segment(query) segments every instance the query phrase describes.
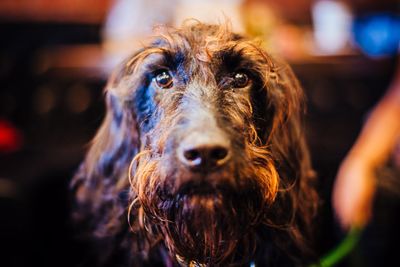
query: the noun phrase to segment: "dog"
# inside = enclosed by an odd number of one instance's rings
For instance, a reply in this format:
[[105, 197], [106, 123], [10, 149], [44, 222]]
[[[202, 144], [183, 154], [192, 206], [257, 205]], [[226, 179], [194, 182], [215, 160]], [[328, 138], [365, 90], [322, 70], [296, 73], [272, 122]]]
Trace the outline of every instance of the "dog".
[[90, 266], [303, 266], [312, 256], [312, 224], [317, 208], [318, 198], [315, 188], [315, 177], [303, 131], [304, 96], [300, 84], [288, 65], [266, 53], [257, 42], [238, 34], [232, 33], [227, 25], [210, 25], [193, 22], [186, 23], [179, 29], [164, 28], [150, 43], [130, 57], [111, 75], [105, 90], [107, 111], [104, 120], [71, 184], [74, 202], [73, 220], [83, 239], [89, 240], [93, 254]]

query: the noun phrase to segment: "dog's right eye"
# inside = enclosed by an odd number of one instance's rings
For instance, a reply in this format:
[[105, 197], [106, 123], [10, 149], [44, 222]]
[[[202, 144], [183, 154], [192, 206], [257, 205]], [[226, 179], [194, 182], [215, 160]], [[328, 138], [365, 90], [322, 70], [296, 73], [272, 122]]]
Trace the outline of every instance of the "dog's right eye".
[[173, 83], [173, 78], [171, 74], [168, 70], [160, 70], [155, 73], [155, 75], [154, 79], [158, 87], [163, 89], [167, 89], [172, 87]]

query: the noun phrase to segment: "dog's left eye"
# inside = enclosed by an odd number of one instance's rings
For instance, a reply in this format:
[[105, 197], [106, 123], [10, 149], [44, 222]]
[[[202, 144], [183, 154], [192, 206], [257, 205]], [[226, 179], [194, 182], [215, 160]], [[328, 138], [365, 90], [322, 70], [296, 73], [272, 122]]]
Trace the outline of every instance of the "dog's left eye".
[[235, 72], [233, 76], [233, 87], [236, 88], [241, 88], [246, 87], [249, 83], [249, 78], [245, 73], [241, 72]]
[[164, 89], [171, 88], [173, 84], [173, 78], [171, 74], [168, 70], [161, 70], [157, 72], [156, 73], [154, 79], [158, 87]]

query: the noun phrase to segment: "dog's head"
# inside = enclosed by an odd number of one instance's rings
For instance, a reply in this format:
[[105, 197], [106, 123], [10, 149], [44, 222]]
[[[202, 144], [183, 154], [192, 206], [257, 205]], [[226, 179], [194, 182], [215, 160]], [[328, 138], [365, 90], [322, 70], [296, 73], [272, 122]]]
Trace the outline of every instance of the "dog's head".
[[[150, 44], [127, 60], [112, 76], [106, 89], [107, 115], [74, 182], [77, 192], [77, 201], [94, 219], [92, 230], [98, 235], [116, 234], [122, 228], [121, 218], [126, 221], [125, 212], [129, 205], [131, 227], [146, 234], [140, 237], [142, 245], [133, 245], [134, 249], [147, 250], [158, 241], [163, 242], [172, 256], [182, 260], [210, 264], [216, 264], [249, 261], [262, 242], [284, 249], [288, 247], [302, 249], [305, 235], [316, 206], [315, 192], [311, 184], [312, 174], [308, 153], [304, 141], [300, 117], [303, 110], [303, 98], [300, 86], [289, 67], [273, 58], [252, 41], [231, 32], [224, 26], [214, 26], [195, 23], [176, 30], [165, 30]], [[130, 205], [119, 199], [130, 189]]]

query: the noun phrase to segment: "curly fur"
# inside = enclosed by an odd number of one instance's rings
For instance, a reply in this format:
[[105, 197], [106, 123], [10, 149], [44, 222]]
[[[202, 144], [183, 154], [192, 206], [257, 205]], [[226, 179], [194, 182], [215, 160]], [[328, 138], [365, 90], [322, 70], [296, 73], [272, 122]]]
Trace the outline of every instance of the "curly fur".
[[[194, 262], [208, 266], [246, 266], [253, 261], [258, 266], [302, 266], [312, 255], [310, 246], [312, 221], [316, 211], [317, 197], [313, 184], [314, 176], [304, 138], [301, 116], [304, 111], [302, 89], [290, 68], [264, 51], [256, 42], [231, 32], [227, 26], [205, 25], [197, 22], [183, 25], [181, 29], [165, 29], [150, 43], [131, 57], [114, 72], [105, 89], [107, 115], [71, 185], [75, 201], [74, 221], [81, 231], [81, 235], [93, 243], [95, 265], [124, 266], [167, 266], [184, 265]], [[234, 156], [230, 164], [222, 170], [204, 177], [180, 166], [173, 152], [188, 132], [187, 124], [196, 127], [193, 117], [200, 109], [212, 115], [212, 120], [231, 142]], [[153, 72], [161, 67], [174, 73], [174, 88], [162, 90], [154, 87]], [[246, 72], [251, 80], [249, 88], [231, 89], [229, 75], [239, 69]], [[206, 195], [198, 195], [196, 190], [206, 191]]]

